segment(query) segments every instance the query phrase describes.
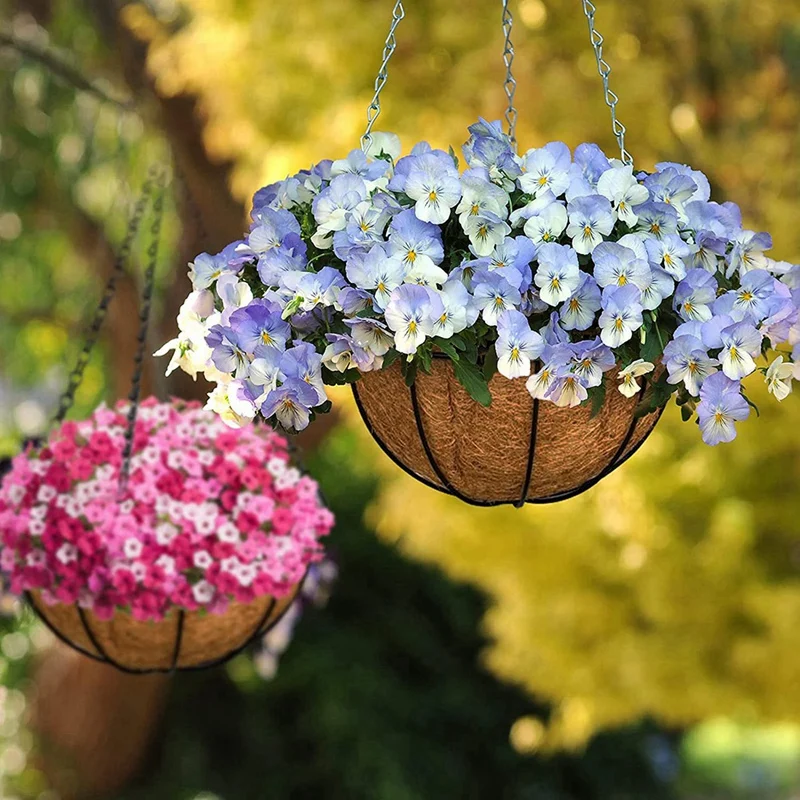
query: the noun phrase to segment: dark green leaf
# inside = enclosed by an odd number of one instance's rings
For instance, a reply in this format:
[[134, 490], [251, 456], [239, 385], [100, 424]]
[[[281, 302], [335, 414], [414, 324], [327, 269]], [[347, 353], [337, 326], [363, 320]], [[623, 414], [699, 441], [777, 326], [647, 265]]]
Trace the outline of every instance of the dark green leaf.
[[430, 374], [432, 365], [432, 353], [430, 348], [426, 347], [420, 349], [417, 351], [415, 361], [417, 361], [425, 373]]
[[433, 339], [433, 344], [439, 348], [444, 353], [453, 361], [459, 361], [460, 357], [454, 343], [449, 340], [438, 338]]
[[604, 380], [600, 385], [589, 390], [589, 393], [591, 397], [591, 418], [595, 417], [599, 414], [605, 403], [607, 391], [606, 384]]
[[459, 362], [453, 362], [453, 367], [455, 375], [470, 396], [477, 402], [486, 407], [491, 404], [491, 395], [489, 391], [487, 383], [480, 371], [477, 367], [461, 359]]
[[692, 419], [694, 413], [692, 408], [687, 405], [681, 405], [681, 416], [683, 421], [686, 422]]
[[760, 412], [758, 406], [747, 397], [747, 395], [742, 392], [742, 396], [745, 401], [755, 412], [757, 417], [760, 417]]
[[416, 359], [411, 361], [405, 361], [401, 362], [402, 366], [401, 369], [407, 386], [411, 387], [415, 382], [418, 369], [418, 363]]
[[399, 359], [401, 355], [396, 349], [392, 348], [383, 356], [383, 362], [382, 369], [386, 369], [388, 368]]
[[497, 365], [498, 359], [495, 347], [491, 347], [487, 351], [484, 358], [483, 371], [483, 377], [488, 383], [497, 370]]

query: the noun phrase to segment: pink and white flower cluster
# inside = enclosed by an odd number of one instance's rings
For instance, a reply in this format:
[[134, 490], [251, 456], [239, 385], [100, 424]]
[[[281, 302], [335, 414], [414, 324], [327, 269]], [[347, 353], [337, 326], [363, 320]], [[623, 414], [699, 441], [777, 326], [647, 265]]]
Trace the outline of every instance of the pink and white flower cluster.
[[79, 604], [101, 618], [110, 618], [116, 609], [128, 611], [137, 619], [160, 619], [173, 608], [223, 613], [231, 600], [246, 603], [264, 595], [286, 596], [302, 578], [309, 564], [324, 557], [320, 539], [332, 529], [334, 516], [320, 501], [316, 482], [290, 465], [286, 439], [265, 427], [231, 429], [197, 404], [150, 400], [142, 403], [136, 424], [129, 479], [121, 496], [118, 489], [128, 405], [100, 406], [88, 421], [63, 423], [44, 448], [17, 455], [0, 488], [0, 568], [9, 578], [12, 591], [41, 590], [45, 603]]

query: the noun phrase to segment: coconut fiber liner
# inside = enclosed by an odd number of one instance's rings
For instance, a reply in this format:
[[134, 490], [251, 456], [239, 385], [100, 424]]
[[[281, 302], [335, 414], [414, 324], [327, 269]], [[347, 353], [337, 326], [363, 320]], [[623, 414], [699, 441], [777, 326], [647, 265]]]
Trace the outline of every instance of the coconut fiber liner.
[[532, 399], [522, 379], [510, 380], [496, 373], [489, 385], [493, 403], [487, 408], [472, 400], [456, 378], [448, 358], [434, 358], [430, 375], [419, 371], [413, 386], [407, 387], [397, 362], [385, 370], [366, 373], [352, 386], [356, 402], [367, 428], [385, 453], [405, 471], [430, 487], [449, 493], [468, 503], [480, 506], [553, 502], [575, 496], [594, 485], [634, 453], [655, 427], [663, 408], [639, 418], [634, 414], [646, 391], [628, 399], [618, 391], [617, 369], [606, 373], [607, 393], [603, 407], [593, 418], [590, 405], [561, 409], [550, 402]]
[[241, 651], [256, 638], [262, 635], [278, 621], [297, 595], [301, 581], [288, 596], [279, 599], [269, 596], [258, 598], [247, 604], [231, 603], [224, 615], [176, 610], [170, 611], [162, 621], [139, 621], [126, 613], [117, 611], [110, 620], [100, 620], [92, 612], [73, 605], [46, 605], [38, 591], [28, 592], [28, 600], [34, 610], [57, 637], [77, 651], [126, 672], [137, 673], [160, 672], [206, 668], [222, 663]]

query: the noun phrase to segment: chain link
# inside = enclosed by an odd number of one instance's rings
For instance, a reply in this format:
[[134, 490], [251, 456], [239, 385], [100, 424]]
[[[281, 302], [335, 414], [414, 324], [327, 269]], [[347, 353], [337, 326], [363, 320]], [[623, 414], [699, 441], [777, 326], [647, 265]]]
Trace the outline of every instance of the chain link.
[[74, 403], [76, 392], [80, 384], [107, 315], [108, 309], [116, 293], [117, 283], [129, 261], [134, 240], [139, 230], [143, 215], [150, 200], [155, 172], [153, 168], [145, 181], [130, 218], [124, 240], [116, 258], [102, 296], [87, 334], [84, 345], [69, 376], [66, 389], [60, 398], [56, 414], [51, 424], [51, 431], [63, 422]]
[[589, 0], [582, 0], [583, 11], [587, 19], [591, 43], [595, 53], [599, 75], [602, 79], [605, 101], [610, 110], [612, 122], [612, 128], [620, 149], [622, 162], [627, 165], [633, 165], [633, 159], [625, 147], [626, 126], [617, 118], [616, 108], [618, 101], [618, 97], [609, 87], [610, 66], [603, 57], [603, 50], [604, 38], [595, 28], [596, 6]]
[[504, 36], [503, 60], [506, 68], [506, 75], [504, 85], [505, 92], [508, 100], [508, 106], [505, 114], [505, 118], [508, 126], [509, 138], [514, 149], [516, 152], [516, 126], [518, 113], [514, 103], [514, 98], [517, 84], [512, 72], [512, 66], [515, 54], [513, 45], [511, 41], [511, 33], [513, 25], [513, 17], [509, 8], [509, 0], [502, 0], [502, 25]]
[[366, 151], [371, 143], [371, 132], [375, 122], [381, 111], [380, 94], [388, 78], [387, 65], [396, 48], [395, 32], [400, 22], [405, 16], [405, 11], [402, 0], [396, 0], [393, 10], [392, 21], [383, 51], [382, 62], [374, 86], [374, 94], [367, 112], [367, 124], [365, 132], [361, 138], [362, 150]]
[[129, 403], [121, 468], [119, 479], [119, 495], [123, 494], [127, 486], [135, 435], [135, 429], [141, 395], [145, 353], [150, 320], [162, 220], [166, 175], [164, 171], [160, 171], [154, 181], [156, 194], [153, 205], [153, 217], [150, 230], [152, 238], [147, 251], [148, 261], [144, 276], [144, 285], [140, 304], [139, 317], [140, 326], [137, 338], [137, 347], [134, 358], [134, 367], [131, 390], [128, 397]]

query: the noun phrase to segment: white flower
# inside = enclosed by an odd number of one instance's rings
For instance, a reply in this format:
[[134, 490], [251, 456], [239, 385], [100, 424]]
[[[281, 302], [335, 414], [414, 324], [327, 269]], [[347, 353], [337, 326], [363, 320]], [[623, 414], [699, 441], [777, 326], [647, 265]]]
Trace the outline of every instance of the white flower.
[[576, 290], [580, 282], [580, 273], [577, 254], [570, 246], [553, 243], [544, 243], [539, 248], [537, 256], [539, 264], [534, 277], [534, 282], [539, 289], [541, 300], [552, 306], [557, 305], [568, 300]]
[[195, 567], [205, 570], [213, 564], [213, 557], [206, 551], [200, 550], [193, 553], [193, 563]]
[[155, 536], [157, 544], [164, 546], [168, 546], [178, 534], [178, 528], [170, 523], [164, 521], [155, 528]]
[[625, 397], [632, 397], [641, 391], [641, 387], [639, 383], [636, 379], [653, 371], [655, 367], [653, 363], [644, 361], [643, 359], [637, 359], [623, 369], [619, 371], [618, 376], [621, 382], [619, 390]]
[[772, 394], [780, 401], [786, 398], [792, 391], [792, 380], [795, 375], [795, 369], [796, 365], [791, 362], [784, 363], [783, 356], [778, 356], [770, 365], [766, 372], [765, 378], [767, 385], [768, 391]]
[[553, 242], [563, 233], [567, 225], [568, 220], [566, 207], [560, 202], [553, 202], [527, 220], [524, 226], [524, 232], [534, 243]]
[[401, 143], [400, 138], [396, 134], [388, 132], [371, 132], [365, 153], [369, 159], [377, 159], [382, 153], [388, 155], [393, 161], [397, 161], [401, 152]]
[[610, 200], [618, 218], [630, 227], [635, 226], [638, 220], [638, 215], [634, 212], [633, 207], [649, 200], [649, 192], [647, 188], [639, 183], [633, 175], [633, 167], [629, 165], [619, 165], [605, 171], [598, 180], [596, 192]]
[[166, 575], [173, 575], [176, 573], [175, 562], [174, 558], [166, 554], [162, 554], [153, 564], [163, 570]]
[[462, 226], [476, 254], [480, 257], [485, 257], [490, 255], [497, 245], [502, 243], [511, 230], [509, 225], [498, 216], [487, 211], [478, 216], [469, 216], [462, 222]]
[[196, 602], [203, 604], [209, 603], [213, 598], [215, 594], [215, 590], [212, 584], [205, 580], [201, 580], [192, 587], [192, 593]]
[[228, 394], [228, 385], [220, 383], [209, 394], [205, 409], [217, 413], [225, 424], [232, 428], [240, 428], [249, 421], [249, 419], [237, 413], [232, 407]]
[[63, 564], [68, 564], [77, 560], [78, 556], [78, 551], [76, 546], [70, 543], [64, 542], [59, 548], [56, 553], [57, 560]]
[[141, 555], [143, 548], [142, 542], [138, 539], [132, 537], [125, 540], [123, 547], [123, 551], [126, 558], [131, 559], [136, 559]]

